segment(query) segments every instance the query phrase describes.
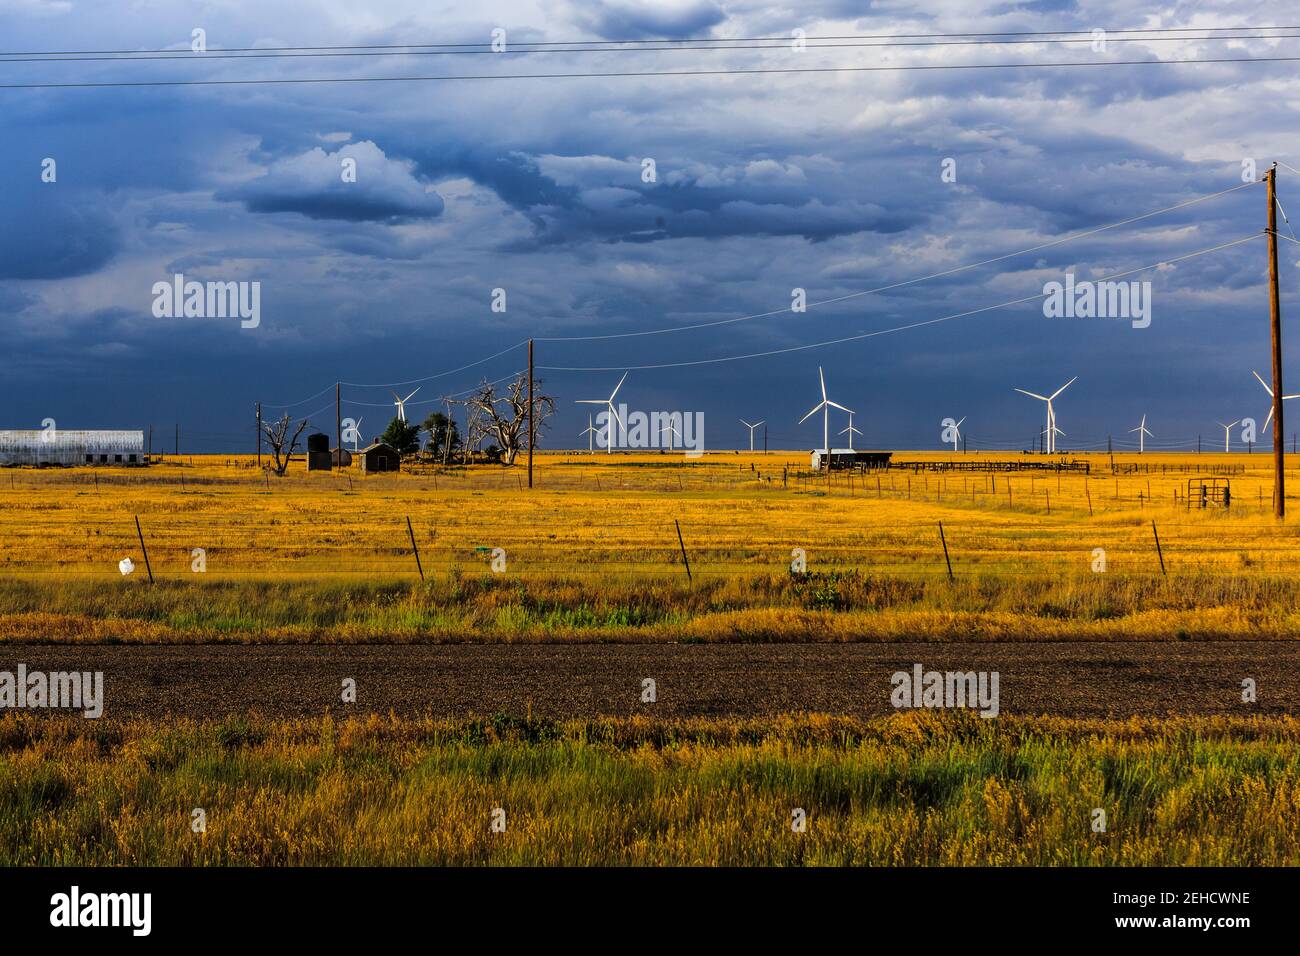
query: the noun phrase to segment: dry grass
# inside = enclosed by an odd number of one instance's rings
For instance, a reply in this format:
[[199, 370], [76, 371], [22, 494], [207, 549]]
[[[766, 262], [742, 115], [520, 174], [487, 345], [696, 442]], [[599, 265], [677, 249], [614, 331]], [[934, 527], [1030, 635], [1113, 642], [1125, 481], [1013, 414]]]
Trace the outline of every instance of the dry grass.
[[[611, 719], [564, 723], [507, 717], [452, 721], [409, 719], [117, 723], [14, 717], [0, 721], [0, 865], [623, 864], [910, 865], [1300, 865], [1300, 724], [1292, 718], [1199, 718], [1122, 722], [911, 714], [872, 720], [803, 716], [754, 721]], [[194, 807], [206, 810], [207, 832], [196, 835], [190, 825]], [[506, 832], [489, 832], [492, 810], [506, 812]], [[793, 808], [807, 811], [807, 832], [792, 832]], [[1106, 811], [1106, 833], [1091, 829], [1095, 808]]]
[[[1300, 624], [1293, 569], [1300, 560], [1300, 536], [1272, 519], [1266, 455], [1131, 455], [1090, 457], [1092, 475], [885, 474], [831, 479], [801, 476], [804, 455], [553, 455], [539, 456], [536, 490], [525, 490], [522, 468], [432, 469], [363, 479], [356, 470], [266, 478], [244, 459], [201, 457], [144, 469], [12, 470], [0, 478], [0, 638], [14, 640], [776, 640], [986, 637], [1059, 639], [1292, 637]], [[1236, 499], [1231, 510], [1186, 508], [1187, 474], [1166, 469], [1245, 467], [1231, 478]], [[158, 585], [149, 587], [133, 519], [139, 515]], [[796, 580], [788, 571], [794, 548], [805, 551], [810, 575]], [[673, 522], [680, 521], [694, 576], [687, 582]], [[427, 582], [421, 586], [405, 524], [410, 516]], [[937, 532], [942, 521], [957, 580], [950, 584]], [[901, 453], [906, 459], [973, 460], [977, 456]], [[506, 550], [506, 574], [489, 570], [494, 548]], [[1158, 525], [1168, 576], [1162, 576], [1151, 521]], [[193, 548], [206, 551], [206, 573], [192, 572]], [[126, 556], [139, 567], [125, 580], [116, 566]], [[1092, 571], [1098, 548], [1106, 552], [1106, 572]], [[1125, 473], [1134, 464], [1156, 472]]]

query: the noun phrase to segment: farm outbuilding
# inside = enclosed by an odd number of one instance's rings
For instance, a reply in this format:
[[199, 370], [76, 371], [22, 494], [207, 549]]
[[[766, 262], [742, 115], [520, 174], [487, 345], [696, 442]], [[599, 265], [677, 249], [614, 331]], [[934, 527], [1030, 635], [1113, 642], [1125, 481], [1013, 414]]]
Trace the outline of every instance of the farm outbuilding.
[[811, 452], [810, 465], [813, 470], [822, 470], [828, 467], [832, 470], [849, 469], [875, 469], [888, 467], [893, 454], [889, 452], [869, 451], [842, 448], [832, 449], [828, 453], [826, 449], [816, 449]]
[[66, 430], [52, 428], [39, 430], [0, 430], [0, 466], [140, 465], [145, 464], [143, 431], [117, 430]]
[[361, 468], [364, 473], [381, 472], [396, 472], [400, 470], [401, 456], [397, 450], [382, 442], [377, 442], [360, 451]]
[[308, 436], [307, 446], [308, 450], [307, 455], [308, 470], [331, 470], [332, 464], [332, 458], [329, 447], [329, 437], [322, 433], [314, 433]]

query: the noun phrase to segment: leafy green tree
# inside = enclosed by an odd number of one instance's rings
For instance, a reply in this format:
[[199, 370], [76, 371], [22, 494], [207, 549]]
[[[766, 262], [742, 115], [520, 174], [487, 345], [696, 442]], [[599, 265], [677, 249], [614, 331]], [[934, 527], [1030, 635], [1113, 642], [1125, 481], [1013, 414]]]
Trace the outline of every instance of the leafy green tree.
[[413, 454], [419, 450], [419, 438], [420, 430], [418, 426], [403, 421], [395, 416], [377, 440], [389, 445], [403, 454]]
[[434, 411], [426, 418], [420, 428], [431, 436], [424, 448], [436, 459], [444, 460], [461, 446], [461, 438], [455, 420], [449, 420], [443, 411]]

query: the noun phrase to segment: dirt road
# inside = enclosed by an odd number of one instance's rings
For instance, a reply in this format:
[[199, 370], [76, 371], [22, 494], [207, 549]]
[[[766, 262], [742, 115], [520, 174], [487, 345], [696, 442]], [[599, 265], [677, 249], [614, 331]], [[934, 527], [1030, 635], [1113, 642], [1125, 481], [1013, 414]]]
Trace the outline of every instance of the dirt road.
[[[449, 715], [531, 712], [556, 717], [649, 713], [658, 716], [755, 716], [792, 711], [818, 711], [857, 715], [890, 713], [891, 674], [921, 664], [927, 670], [998, 671], [1001, 713], [1106, 716], [1182, 714], [1300, 713], [1300, 642], [1128, 643], [1032, 643], [784, 645], [631, 645], [109, 646], [0, 645], [0, 669], [103, 671], [106, 717], [181, 715], [199, 717], [256, 711], [268, 716], [314, 716], [327, 711]], [[1256, 680], [1259, 702], [1252, 706], [1241, 702], [1243, 677]], [[358, 703], [340, 703], [343, 679], [356, 679]], [[641, 703], [644, 678], [655, 680], [657, 703]]]

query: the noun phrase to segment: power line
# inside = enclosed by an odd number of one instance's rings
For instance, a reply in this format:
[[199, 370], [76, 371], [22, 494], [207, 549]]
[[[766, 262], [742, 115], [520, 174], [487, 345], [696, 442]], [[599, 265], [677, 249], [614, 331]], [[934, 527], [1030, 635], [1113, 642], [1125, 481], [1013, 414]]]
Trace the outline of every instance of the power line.
[[960, 64], [916, 64], [910, 65], [690, 70], [488, 74], [467, 74], [432, 76], [340, 77], [201, 80], [104, 81], [50, 83], [20, 83], [0, 84], [0, 89], [12, 90], [226, 86], [337, 84], [404, 82], [427, 82], [612, 78], [821, 74], [1003, 69], [1035, 69], [1056, 68], [1251, 63], [1300, 62], [1300, 56], [1256, 57], [1188, 58], [1184, 59]]
[[[499, 51], [470, 44], [471, 49], [428, 49], [421, 45], [387, 47], [380, 49], [342, 48], [325, 51], [297, 51], [292, 48], [277, 49], [225, 50], [196, 52], [188, 50], [125, 52], [110, 51], [94, 54], [55, 53], [39, 54], [0, 54], [0, 63], [153, 62], [263, 59], [303, 59], [349, 57], [431, 56], [520, 56], [550, 54], [589, 54], [750, 50], [791, 51], [792, 38], [779, 38], [774, 42], [763, 41], [743, 44], [707, 42], [698, 46], [628, 46], [612, 47], [552, 46], [527, 49], [525, 44], [516, 44]], [[995, 40], [991, 39], [827, 42], [816, 38], [805, 41], [803, 50], [930, 48], [950, 46], [1000, 46], [1090, 43], [1092, 38], [1087, 36]], [[1141, 37], [1133, 36], [1107, 37], [1107, 43], [1139, 43], [1291, 39], [1300, 37], [1300, 33], [1271, 33]]]
[[[882, 39], [887, 40], [1011, 37], [1093, 36], [1094, 30], [1057, 30], [1053, 31], [1014, 31], [961, 33], [825, 35], [804, 38], [809, 41]], [[567, 45], [604, 46], [619, 46], [631, 44], [682, 44], [711, 42], [732, 43], [791, 41], [794, 36], [770, 36], [729, 38], [704, 36], [685, 38], [602, 40], [510, 41], [509, 46], [546, 47]], [[491, 46], [490, 42], [468, 41], [425, 44], [401, 44], [297, 46], [225, 48], [221, 52], [366, 50], [444, 48]], [[1199, 32], [1300, 30], [1300, 25], [1246, 26], [1167, 28], [1130, 28], [1103, 31], [1107, 37], [1140, 33], [1158, 35]], [[11, 51], [0, 56], [54, 56], [104, 54], [169, 53], [186, 51], [173, 49], [138, 50]]]
[[[1051, 293], [1045, 292], [988, 306], [896, 327], [852, 335], [825, 341], [761, 352], [707, 359], [647, 365], [626, 365], [594, 367], [537, 366], [542, 370], [576, 372], [649, 370], [706, 365], [779, 355], [851, 342], [896, 332], [909, 330], [1043, 299]], [[1217, 251], [1259, 238], [1263, 233], [1255, 233], [1248, 236], [1212, 247], [1131, 270], [1101, 277], [1093, 281], [1100, 282], [1113, 280]]]
[[[404, 402], [405, 405], [414, 406], [440, 403], [446, 398], [454, 398], [477, 391], [481, 386], [476, 385], [470, 388], [455, 392], [436, 398]], [[370, 403], [347, 399], [343, 404], [355, 405], [363, 407], [392, 407], [394, 402], [380, 403]], [[515, 378], [526, 370], [521, 369], [486, 384], [497, 385]]]
[[[878, 293], [952, 275], [1073, 241], [1222, 196], [1240, 189], [1255, 185], [1261, 185], [1263, 181], [1250, 181], [1218, 192], [1201, 196], [1117, 222], [1076, 233], [1020, 250], [951, 269], [879, 287], [807, 303], [808, 308], [835, 303], [859, 297]], [[583, 336], [569, 336], [535, 337], [536, 341], [585, 341], [636, 337], [713, 327], [793, 312], [793, 305], [783, 308], [755, 314], [702, 323], [650, 330]]]
[[350, 382], [339, 382], [338, 384], [356, 388], [383, 388], [396, 387], [419, 383], [451, 375], [485, 363], [508, 353], [527, 344], [527, 340], [523, 340], [517, 343], [486, 357], [453, 369], [406, 381], [370, 384]]
[[268, 407], [283, 410], [301, 405], [313, 400], [318, 396], [328, 390], [333, 388], [333, 384], [311, 395], [304, 399], [294, 402], [288, 403], [276, 403], [262, 402]]

